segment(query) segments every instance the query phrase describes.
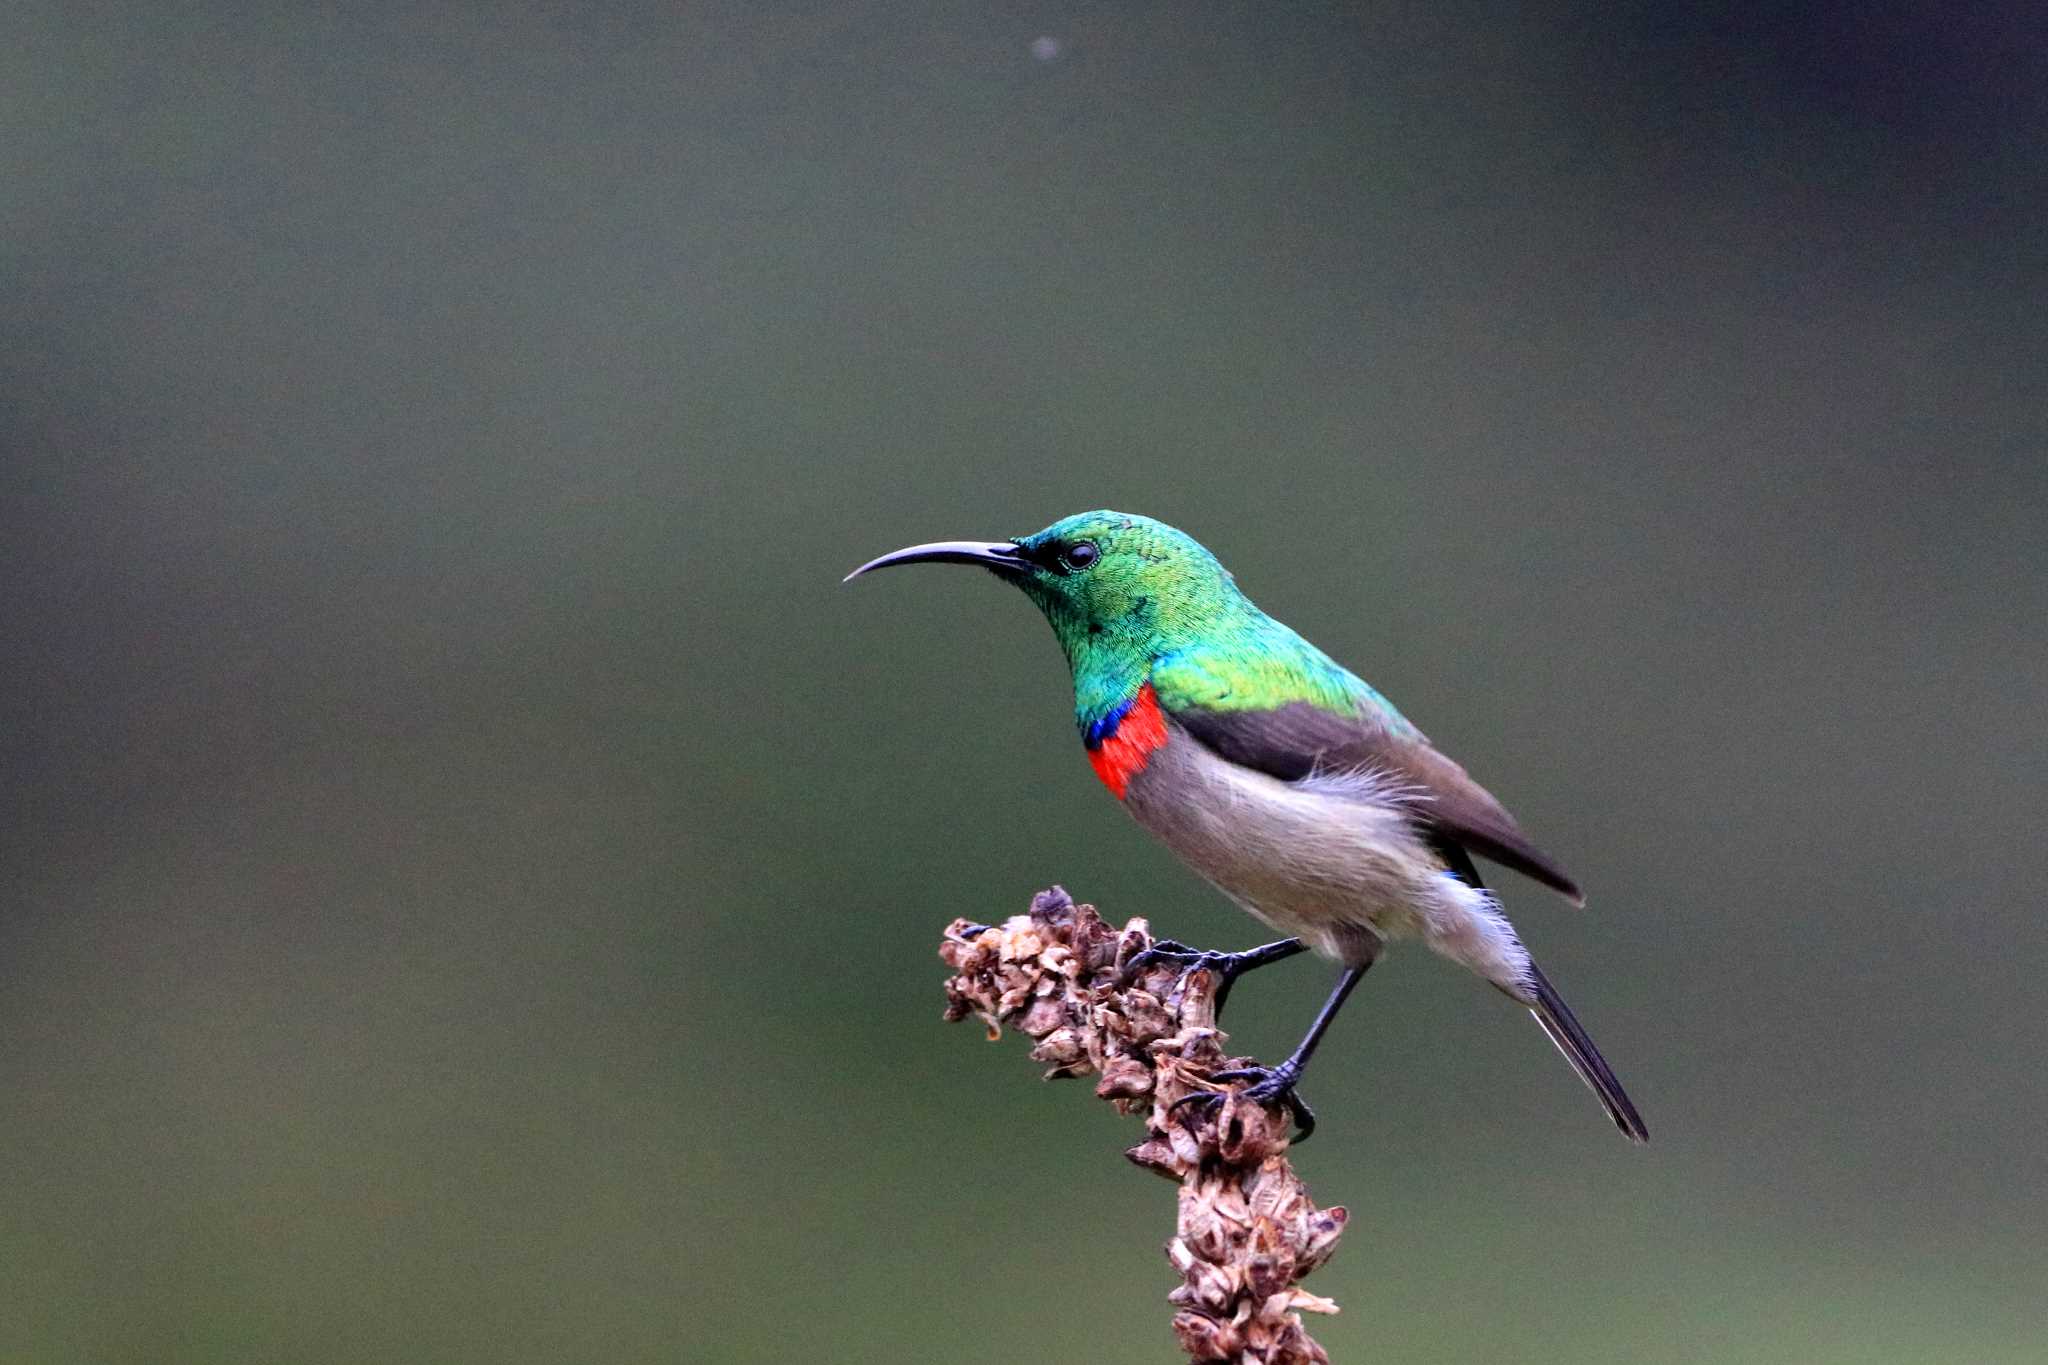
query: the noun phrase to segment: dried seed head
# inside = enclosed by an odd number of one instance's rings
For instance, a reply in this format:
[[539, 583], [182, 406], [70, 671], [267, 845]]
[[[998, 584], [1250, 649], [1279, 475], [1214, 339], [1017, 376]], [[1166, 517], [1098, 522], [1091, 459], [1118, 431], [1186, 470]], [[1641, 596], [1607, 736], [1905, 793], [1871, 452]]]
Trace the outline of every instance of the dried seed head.
[[1184, 1096], [1205, 1091], [1209, 1074], [1250, 1062], [1227, 1054], [1214, 1017], [1214, 979], [1206, 969], [1183, 973], [1169, 963], [1130, 972], [1130, 962], [1153, 943], [1146, 921], [1134, 918], [1119, 931], [1055, 886], [1035, 896], [1031, 911], [990, 928], [959, 919], [947, 928], [939, 954], [954, 974], [946, 984], [948, 1021], [979, 1016], [995, 1038], [1005, 1024], [1036, 1040], [1030, 1056], [1048, 1065], [1047, 1078], [1099, 1074], [1096, 1092], [1125, 1112], [1147, 1113], [1147, 1139], [1125, 1153], [1134, 1163], [1181, 1182], [1178, 1227], [1166, 1254], [1183, 1281], [1170, 1295], [1175, 1335], [1190, 1358], [1276, 1365], [1327, 1365], [1327, 1356], [1301, 1326], [1300, 1312], [1336, 1312], [1335, 1303], [1299, 1289], [1299, 1280], [1330, 1257], [1348, 1219], [1345, 1209], [1317, 1210], [1285, 1155], [1291, 1136], [1290, 1115], [1243, 1102], [1234, 1087], [1220, 1104], [1172, 1108]]
[[1141, 1098], [1149, 1094], [1153, 1087], [1153, 1071], [1137, 1059], [1127, 1056], [1110, 1059], [1103, 1068], [1102, 1078], [1096, 1089], [1097, 1096], [1107, 1099], [1132, 1100]]

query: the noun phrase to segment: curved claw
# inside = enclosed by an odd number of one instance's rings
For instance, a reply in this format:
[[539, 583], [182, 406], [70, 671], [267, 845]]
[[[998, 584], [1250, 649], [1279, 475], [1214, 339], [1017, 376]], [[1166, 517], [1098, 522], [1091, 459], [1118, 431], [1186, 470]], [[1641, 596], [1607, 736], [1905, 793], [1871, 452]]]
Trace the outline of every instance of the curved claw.
[[[1240, 1097], [1269, 1108], [1285, 1107], [1298, 1131], [1291, 1141], [1297, 1145], [1309, 1139], [1316, 1127], [1316, 1119], [1312, 1110], [1295, 1091], [1296, 1076], [1284, 1066], [1279, 1068], [1254, 1067], [1234, 1069], [1213, 1073], [1209, 1079], [1213, 1082], [1248, 1080], [1254, 1082], [1238, 1092]], [[1174, 1102], [1168, 1109], [1169, 1118], [1184, 1106], [1193, 1104], [1218, 1105], [1227, 1097], [1221, 1091], [1195, 1091]]]
[[1184, 984], [1188, 976], [1197, 969], [1207, 968], [1217, 976], [1220, 991], [1226, 991], [1232, 976], [1228, 969], [1228, 954], [1189, 948], [1172, 940], [1160, 940], [1130, 957], [1125, 967], [1124, 980], [1133, 983], [1146, 968], [1158, 965], [1180, 968], [1180, 981]]
[[1172, 939], [1158, 939], [1142, 950], [1132, 955], [1126, 964], [1126, 973], [1133, 976], [1145, 967], [1157, 964], [1178, 965], [1191, 970], [1195, 966], [1210, 965], [1211, 960], [1220, 960], [1224, 954], [1196, 949]]
[[1208, 969], [1214, 977], [1214, 1012], [1219, 1018], [1236, 980], [1247, 972], [1294, 955], [1305, 950], [1299, 939], [1282, 940], [1245, 951], [1231, 952], [1197, 949], [1173, 939], [1160, 939], [1131, 957], [1125, 968], [1125, 982], [1132, 981], [1144, 967], [1156, 964], [1176, 965], [1182, 968], [1182, 980], [1196, 969]]

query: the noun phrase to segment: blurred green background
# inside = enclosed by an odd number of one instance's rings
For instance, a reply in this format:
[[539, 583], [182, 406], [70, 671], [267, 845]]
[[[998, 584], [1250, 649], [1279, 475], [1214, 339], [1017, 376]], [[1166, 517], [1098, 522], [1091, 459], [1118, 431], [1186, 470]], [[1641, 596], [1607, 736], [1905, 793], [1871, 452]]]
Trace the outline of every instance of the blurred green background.
[[[933, 569], [839, 587], [852, 564], [913, 540], [1011, 535], [1097, 505], [1160, 515], [1206, 540], [1259, 601], [1371, 678], [1502, 796], [1592, 891], [1585, 914], [1503, 875], [1510, 910], [1642, 1104], [1657, 1140], [1630, 1150], [1520, 1012], [1426, 954], [1396, 954], [1342, 1018], [1308, 1088], [1324, 1126], [1300, 1159], [1319, 1197], [1353, 1209], [1353, 1231], [1313, 1287], [1346, 1307], [1317, 1330], [1338, 1361], [2039, 1362], [2048, 1350], [2041, 809], [2048, 756], [2047, 34], [2037, 5], [1752, 6], [967, 4], [266, 6], [202, 3], [16, 5], [0, 53], [0, 601], [8, 667], [0, 698], [0, 1360], [27, 1362], [1166, 1361], [1172, 1191], [1117, 1155], [1135, 1128], [940, 1014], [937, 932], [953, 915], [1006, 915], [1047, 882], [1188, 940], [1235, 947], [1259, 931], [1124, 820], [1080, 759], [1058, 650], [1027, 604], [979, 575]], [[1238, 992], [1236, 1037], [1270, 1055], [1298, 1036], [1331, 972], [1304, 960]]]

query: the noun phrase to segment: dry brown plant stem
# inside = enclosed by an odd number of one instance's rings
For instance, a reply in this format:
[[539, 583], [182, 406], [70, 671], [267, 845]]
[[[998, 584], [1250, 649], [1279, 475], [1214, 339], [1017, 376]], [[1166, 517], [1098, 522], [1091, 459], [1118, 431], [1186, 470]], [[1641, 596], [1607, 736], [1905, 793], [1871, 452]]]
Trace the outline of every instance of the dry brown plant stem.
[[1006, 1025], [1033, 1038], [1032, 1059], [1049, 1064], [1046, 1079], [1099, 1074], [1096, 1094], [1124, 1113], [1146, 1115], [1146, 1139], [1125, 1153], [1132, 1162], [1180, 1184], [1178, 1224], [1165, 1252], [1183, 1280], [1167, 1297], [1176, 1309], [1171, 1328], [1193, 1360], [1242, 1362], [1246, 1365], [1327, 1365], [1328, 1356], [1303, 1328], [1300, 1312], [1335, 1313], [1336, 1303], [1300, 1289], [1298, 1282], [1330, 1257], [1347, 1221], [1345, 1208], [1317, 1209], [1287, 1158], [1291, 1117], [1241, 1100], [1233, 1086], [1220, 1104], [1173, 1106], [1186, 1095], [1214, 1089], [1207, 1077], [1251, 1062], [1224, 1054], [1225, 1035], [1216, 1027], [1213, 973], [1166, 963], [1133, 964], [1153, 940], [1144, 919], [1132, 919], [1119, 931], [1057, 886], [1036, 895], [1029, 912], [992, 927], [956, 919], [946, 932], [939, 954], [955, 974], [947, 983], [947, 1020], [980, 1016], [994, 1039]]

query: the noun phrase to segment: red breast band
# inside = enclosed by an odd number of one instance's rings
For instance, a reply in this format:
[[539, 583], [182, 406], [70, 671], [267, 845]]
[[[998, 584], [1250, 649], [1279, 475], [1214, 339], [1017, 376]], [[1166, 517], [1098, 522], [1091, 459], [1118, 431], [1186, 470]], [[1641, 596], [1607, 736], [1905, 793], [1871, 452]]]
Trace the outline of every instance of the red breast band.
[[1118, 800], [1124, 799], [1130, 782], [1147, 766], [1151, 754], [1165, 745], [1168, 738], [1164, 717], [1152, 685], [1147, 681], [1118, 722], [1115, 729], [1086, 752], [1098, 777]]

